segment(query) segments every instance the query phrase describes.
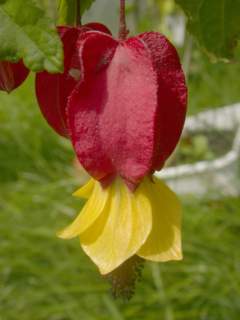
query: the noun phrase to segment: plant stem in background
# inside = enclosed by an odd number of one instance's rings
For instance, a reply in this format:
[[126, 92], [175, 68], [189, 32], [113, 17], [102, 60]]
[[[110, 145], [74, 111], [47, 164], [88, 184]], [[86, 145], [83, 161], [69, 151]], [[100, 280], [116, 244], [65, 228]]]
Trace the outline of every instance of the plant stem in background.
[[134, 23], [135, 33], [139, 32], [138, 31], [139, 22], [140, 18], [140, 0], [135, 0], [134, 3], [134, 10], [133, 15]]
[[127, 36], [129, 32], [127, 29], [126, 24], [126, 19], [125, 4], [125, 0], [120, 0], [120, 16], [119, 33], [119, 38], [123, 40], [126, 39]]
[[82, 25], [81, 20], [81, 0], [76, 0], [76, 24], [77, 26], [81, 26]]
[[186, 80], [188, 80], [188, 79], [190, 68], [192, 56], [193, 43], [191, 35], [190, 35], [186, 33], [185, 37], [184, 50], [183, 59], [183, 63], [182, 63], [185, 74]]

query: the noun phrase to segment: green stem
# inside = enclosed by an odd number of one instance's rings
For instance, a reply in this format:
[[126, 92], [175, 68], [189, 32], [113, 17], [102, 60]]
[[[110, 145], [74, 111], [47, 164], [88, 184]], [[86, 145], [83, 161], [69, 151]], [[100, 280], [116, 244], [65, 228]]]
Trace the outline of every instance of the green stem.
[[81, 16], [81, 0], [76, 0], [76, 24], [77, 26], [81, 26], [82, 25]]

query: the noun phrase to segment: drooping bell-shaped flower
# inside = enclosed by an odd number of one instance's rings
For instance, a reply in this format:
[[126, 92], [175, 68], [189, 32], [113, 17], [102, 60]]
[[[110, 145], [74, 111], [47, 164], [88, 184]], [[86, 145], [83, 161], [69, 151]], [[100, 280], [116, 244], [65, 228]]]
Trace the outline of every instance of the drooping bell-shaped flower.
[[145, 33], [126, 40], [115, 40], [109, 35], [98, 32], [90, 31], [83, 36], [79, 49], [79, 53], [84, 72], [84, 78], [74, 89], [68, 101], [67, 112], [69, 132], [76, 153], [80, 162], [92, 177], [89, 183], [76, 192], [76, 196], [88, 199], [80, 214], [71, 225], [59, 233], [60, 238], [69, 238], [79, 236], [82, 248], [98, 267], [102, 274], [108, 274], [135, 255], [148, 260], [159, 261], [178, 260], [182, 258], [181, 243], [181, 206], [175, 194], [162, 182], [152, 176], [155, 170], [161, 169], [165, 161], [173, 151], [179, 139], [185, 119], [187, 98], [187, 90], [184, 76], [176, 49], [163, 35], [155, 32]]
[[13, 90], [21, 85], [27, 77], [29, 73], [29, 71], [24, 65], [21, 59], [20, 61], [15, 63], [7, 61], [0, 61], [0, 90], [5, 91], [9, 93]]
[[71, 92], [77, 83], [83, 79], [84, 75], [79, 59], [78, 52], [79, 44], [80, 46], [79, 39], [80, 35], [90, 30], [94, 30], [111, 34], [107, 27], [99, 23], [90, 23], [80, 27], [60, 26], [57, 28], [63, 44], [64, 54], [64, 72], [61, 74], [51, 74], [46, 71], [41, 72], [36, 75], [36, 95], [41, 110], [49, 125], [60, 135], [68, 137], [68, 133], [66, 115], [66, 110], [67, 100]]

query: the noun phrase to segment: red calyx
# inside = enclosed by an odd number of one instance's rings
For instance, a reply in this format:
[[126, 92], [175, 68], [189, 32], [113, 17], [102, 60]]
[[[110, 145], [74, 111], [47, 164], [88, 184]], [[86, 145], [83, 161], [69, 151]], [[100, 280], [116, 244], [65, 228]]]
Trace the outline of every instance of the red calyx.
[[19, 62], [15, 63], [10, 62], [6, 61], [0, 61], [0, 90], [5, 91], [9, 93], [13, 90], [21, 85], [27, 77], [29, 73], [29, 71], [24, 65], [21, 59]]
[[90, 23], [80, 27], [60, 26], [57, 28], [63, 44], [64, 54], [64, 72], [61, 74], [51, 74], [45, 71], [37, 74], [35, 86], [37, 99], [42, 113], [49, 124], [57, 133], [68, 138], [68, 132], [66, 114], [67, 101], [70, 94], [78, 82], [83, 80], [84, 74], [79, 57], [78, 50], [81, 42], [81, 38], [86, 31], [94, 30], [111, 34], [107, 27], [99, 23]]
[[84, 167], [93, 177], [103, 182], [115, 175], [120, 175], [132, 189], [137, 185], [143, 177], [162, 167], [165, 161], [174, 149], [179, 139], [185, 119], [187, 99], [187, 90], [183, 73], [176, 50], [168, 40], [161, 34], [152, 32], [143, 34], [126, 40], [115, 40], [108, 35], [92, 31], [86, 33], [85, 38], [82, 42], [79, 49], [81, 59], [85, 74], [84, 81], [78, 84], [69, 99], [67, 110], [70, 134], [76, 154]]

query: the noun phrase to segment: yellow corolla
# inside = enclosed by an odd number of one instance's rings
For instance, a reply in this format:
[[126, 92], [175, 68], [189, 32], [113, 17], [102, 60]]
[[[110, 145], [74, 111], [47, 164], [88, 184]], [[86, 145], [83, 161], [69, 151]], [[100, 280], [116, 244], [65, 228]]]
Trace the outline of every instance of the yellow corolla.
[[155, 178], [144, 177], [144, 179], [134, 192], [130, 191], [122, 179], [118, 177], [108, 188], [103, 188], [99, 182], [92, 179], [84, 186], [74, 193], [75, 196], [87, 199], [83, 209], [73, 223], [62, 231], [58, 233], [58, 236], [64, 239], [68, 239], [79, 236], [81, 245], [85, 252], [99, 268], [101, 274], [107, 274], [111, 272], [131, 257], [136, 255], [147, 260], [162, 262], [182, 259], [181, 240], [181, 206], [179, 201], [175, 194], [161, 181]]

